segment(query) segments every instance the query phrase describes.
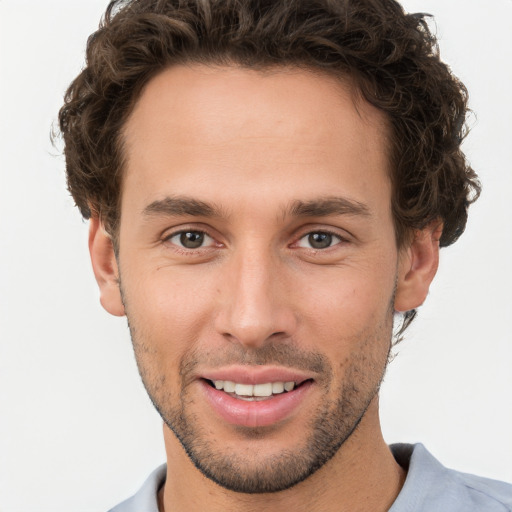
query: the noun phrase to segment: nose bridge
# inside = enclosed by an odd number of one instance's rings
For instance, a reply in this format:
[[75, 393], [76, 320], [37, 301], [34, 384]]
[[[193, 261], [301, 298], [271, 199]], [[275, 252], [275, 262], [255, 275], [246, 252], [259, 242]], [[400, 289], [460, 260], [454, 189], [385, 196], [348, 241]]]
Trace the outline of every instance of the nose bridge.
[[273, 252], [271, 248], [260, 242], [256, 241], [234, 250], [227, 267], [223, 287], [223, 300], [217, 323], [217, 330], [223, 334], [247, 346], [258, 346], [263, 344], [274, 335], [288, 336], [292, 334], [295, 322], [293, 312], [286, 299], [286, 294], [282, 294], [282, 270], [280, 260]]

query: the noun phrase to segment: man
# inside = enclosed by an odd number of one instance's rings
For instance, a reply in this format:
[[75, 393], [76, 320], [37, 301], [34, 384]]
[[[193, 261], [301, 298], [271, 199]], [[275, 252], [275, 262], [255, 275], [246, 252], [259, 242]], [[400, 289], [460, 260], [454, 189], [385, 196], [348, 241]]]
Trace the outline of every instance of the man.
[[163, 420], [168, 464], [153, 474], [138, 494], [113, 510], [319, 510], [323, 511], [512, 510], [512, 491], [509, 485], [460, 474], [443, 468], [422, 446], [387, 446], [380, 431], [378, 395], [392, 343], [394, 318], [403, 315], [400, 337], [424, 299], [437, 269], [439, 247], [452, 244], [464, 231], [469, 204], [479, 195], [479, 183], [461, 151], [466, 109], [466, 90], [438, 58], [435, 43], [421, 15], [406, 15], [393, 0], [282, 2], [218, 0], [174, 1], [142, 0], [110, 3], [103, 25], [88, 42], [87, 66], [70, 87], [59, 119], [65, 142], [69, 188], [84, 217], [90, 218], [90, 253], [104, 308], [114, 315], [127, 315], [141, 379]]

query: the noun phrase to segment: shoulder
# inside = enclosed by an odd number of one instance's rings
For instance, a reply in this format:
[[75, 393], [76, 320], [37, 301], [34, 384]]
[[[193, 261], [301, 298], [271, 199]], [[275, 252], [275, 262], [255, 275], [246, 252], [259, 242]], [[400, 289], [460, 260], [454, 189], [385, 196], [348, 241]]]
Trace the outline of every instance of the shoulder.
[[158, 512], [158, 502], [157, 495], [160, 488], [165, 481], [166, 473], [166, 465], [164, 464], [153, 471], [136, 494], [114, 507], [108, 512]]
[[512, 485], [506, 483], [459, 472], [446, 468], [438, 461], [420, 444], [414, 445], [398, 444], [390, 447], [398, 463], [408, 470], [406, 481], [402, 490], [389, 512], [426, 512], [442, 510], [446, 512], [469, 512], [474, 511], [499, 512], [512, 512]]

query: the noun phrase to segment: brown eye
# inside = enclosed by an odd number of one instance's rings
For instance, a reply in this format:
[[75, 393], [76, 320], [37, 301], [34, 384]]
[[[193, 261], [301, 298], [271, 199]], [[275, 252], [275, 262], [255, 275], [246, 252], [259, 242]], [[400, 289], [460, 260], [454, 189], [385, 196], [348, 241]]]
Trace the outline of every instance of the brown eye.
[[320, 250], [329, 248], [342, 242], [343, 240], [340, 236], [328, 232], [320, 231], [312, 232], [305, 235], [298, 241], [297, 246], [305, 248], [310, 249]]
[[201, 246], [204, 242], [204, 233], [198, 232], [183, 232], [180, 236], [180, 242], [183, 247], [191, 249], [197, 248]]
[[317, 249], [323, 249], [332, 246], [333, 237], [330, 233], [312, 233], [308, 235], [308, 241], [311, 247]]
[[205, 233], [200, 231], [182, 231], [177, 233], [176, 233], [167, 239], [171, 243], [186, 249], [197, 249], [205, 246], [206, 245], [210, 245], [214, 242], [212, 238]]

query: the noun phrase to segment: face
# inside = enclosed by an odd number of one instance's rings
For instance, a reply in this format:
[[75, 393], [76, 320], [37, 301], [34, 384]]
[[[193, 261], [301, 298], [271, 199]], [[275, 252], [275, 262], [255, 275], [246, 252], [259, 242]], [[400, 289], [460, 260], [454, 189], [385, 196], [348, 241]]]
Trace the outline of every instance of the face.
[[103, 293], [103, 305], [112, 312], [127, 314], [140, 373], [150, 397], [196, 467], [223, 487], [242, 492], [266, 492], [286, 489], [312, 474], [334, 456], [373, 407], [389, 353], [395, 297], [406, 274], [396, 244], [390, 207], [391, 187], [388, 175], [387, 128], [383, 115], [353, 94], [349, 84], [303, 71], [283, 70], [262, 73], [243, 69], [192, 66], [170, 68], [149, 82], [128, 121], [124, 131], [126, 164], [123, 186], [118, 259], [111, 264], [120, 278], [123, 302], [113, 291]]

